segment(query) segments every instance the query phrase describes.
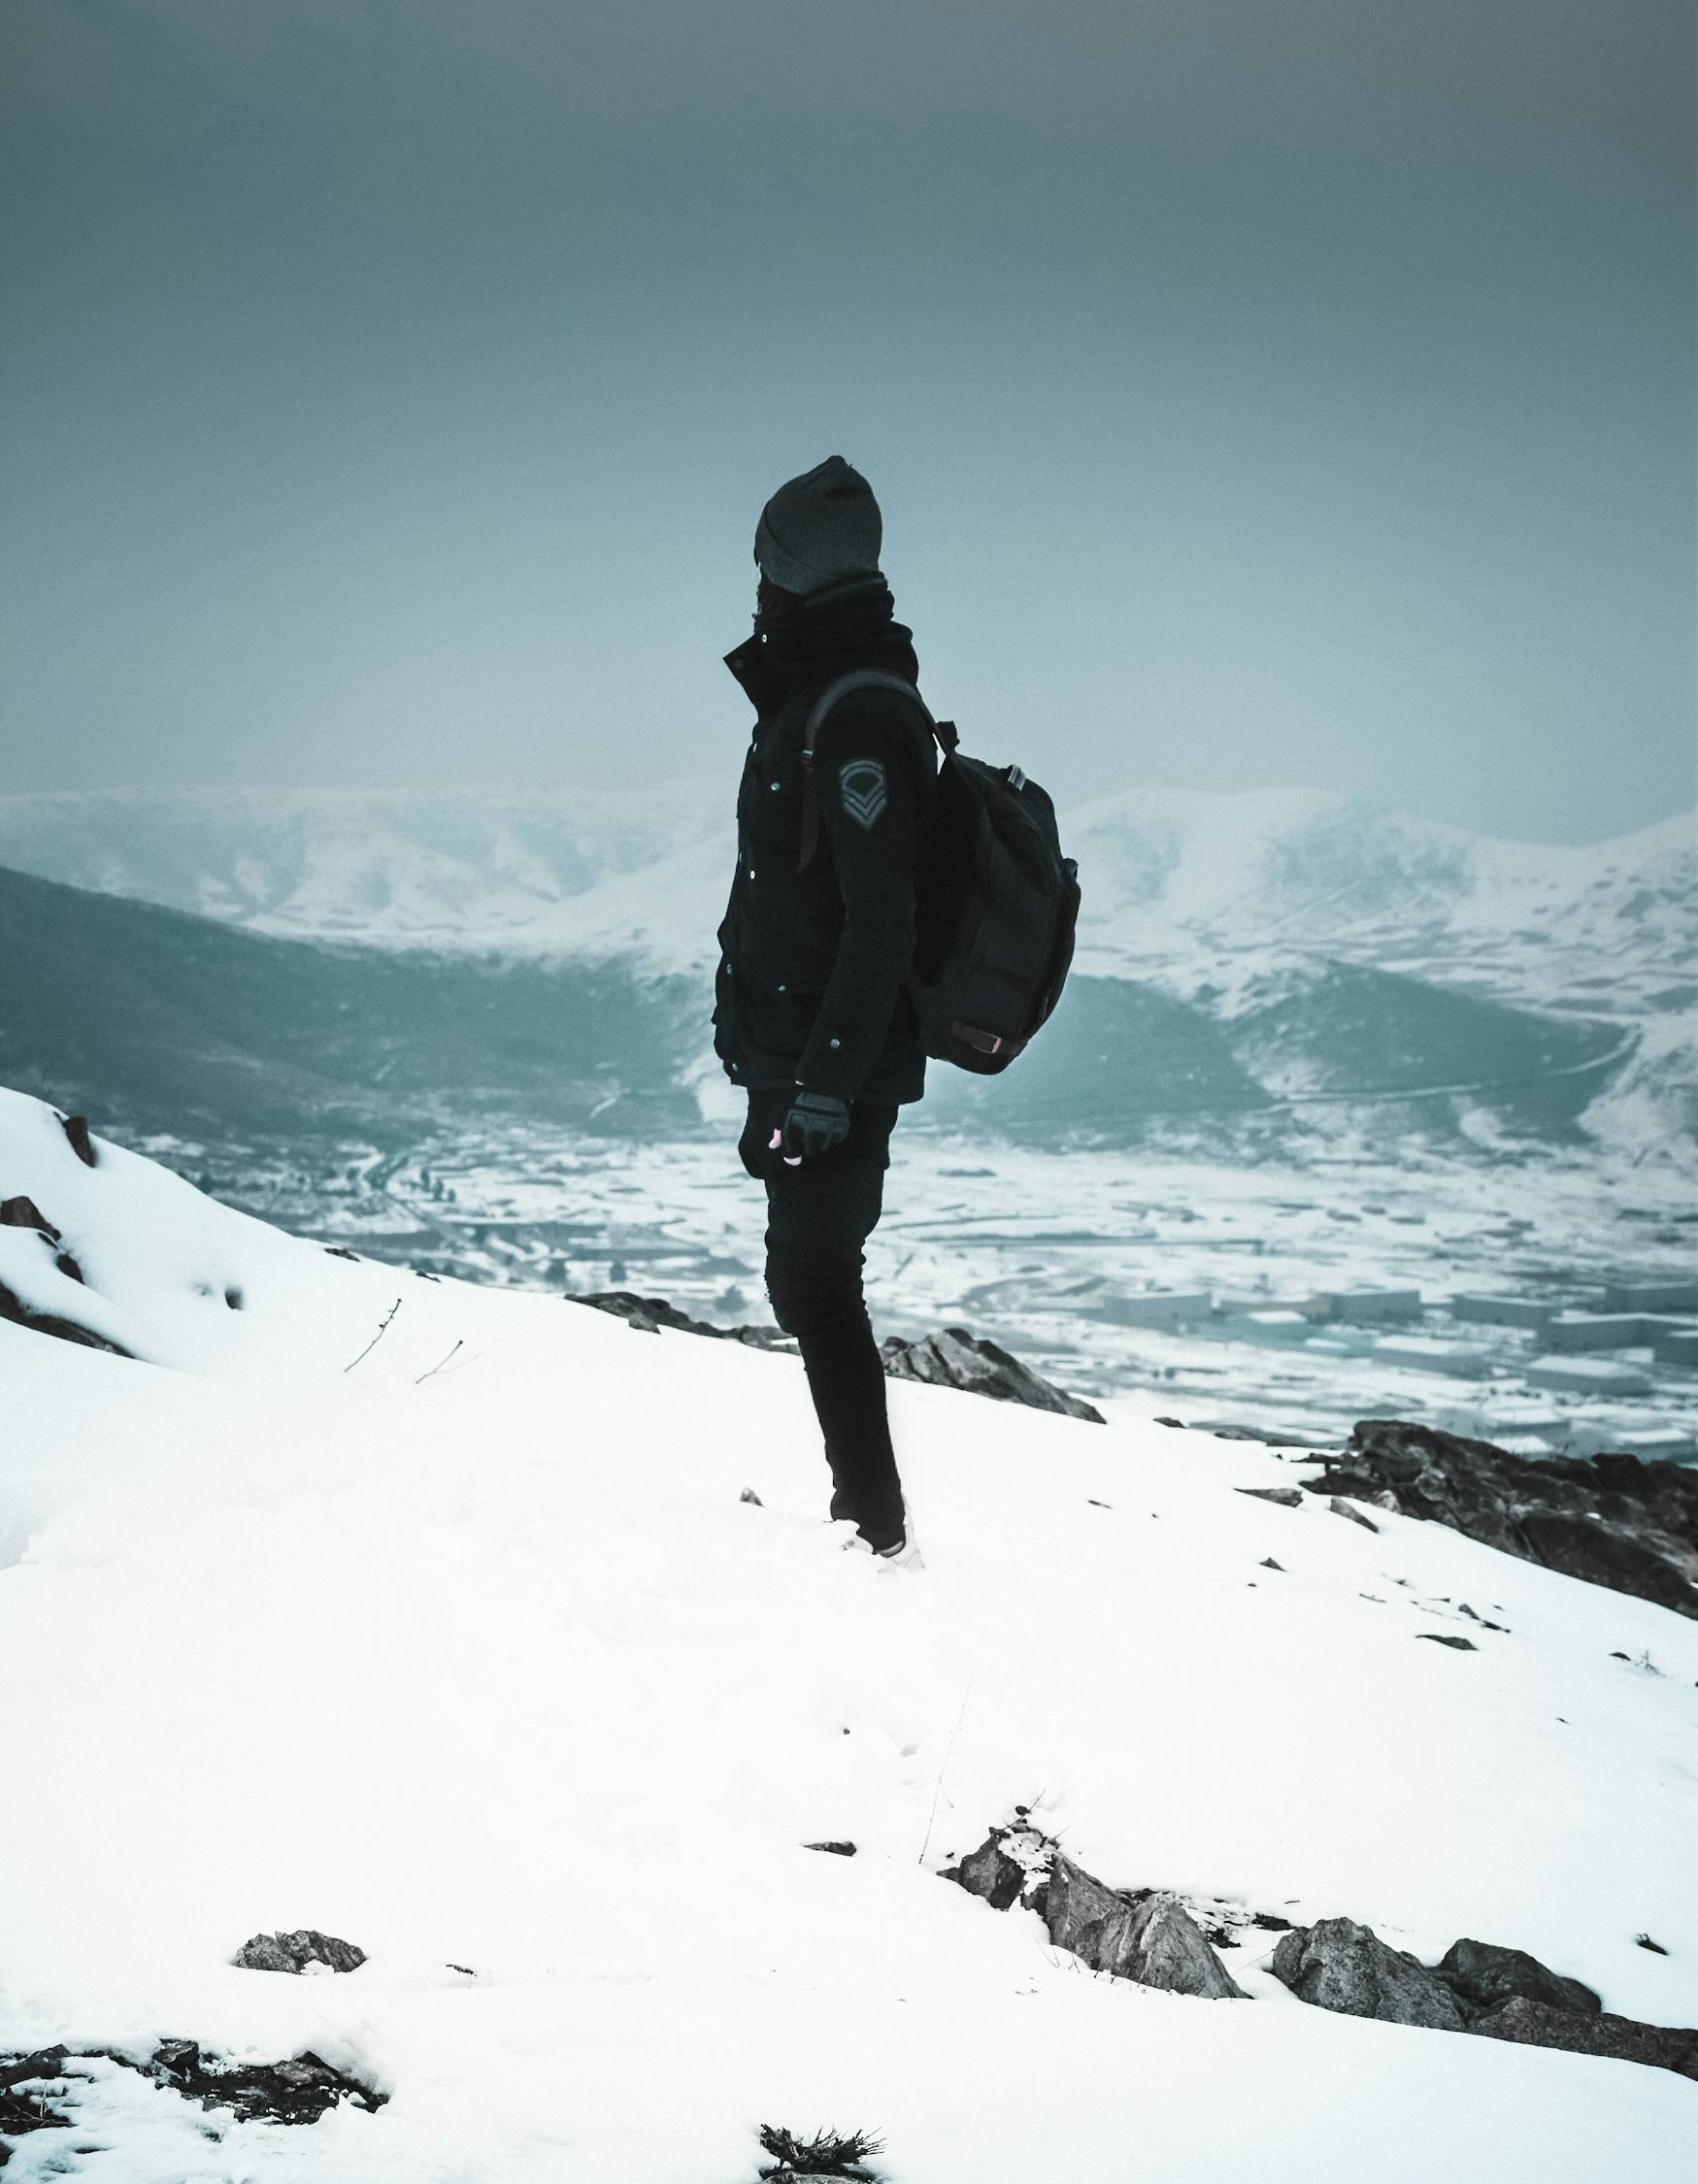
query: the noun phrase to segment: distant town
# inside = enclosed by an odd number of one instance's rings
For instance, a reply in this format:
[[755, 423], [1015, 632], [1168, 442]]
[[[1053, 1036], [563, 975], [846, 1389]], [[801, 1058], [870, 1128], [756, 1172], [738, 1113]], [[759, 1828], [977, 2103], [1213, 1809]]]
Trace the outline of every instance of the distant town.
[[[1233, 1162], [1180, 1151], [1046, 1154], [916, 1130], [897, 1149], [904, 1188], [870, 1255], [880, 1333], [913, 1337], [953, 1324], [995, 1340], [1067, 1389], [1153, 1416], [1292, 1447], [1335, 1447], [1360, 1416], [1410, 1417], [1535, 1457], [1616, 1450], [1698, 1464], [1698, 1193], [1682, 1172], [1542, 1149], [1536, 1158], [1437, 1159], [1415, 1144], [1396, 1166], [1349, 1144], [1307, 1164]], [[433, 1142], [396, 1149], [149, 1140], [143, 1146], [227, 1202], [320, 1241], [442, 1276], [581, 1295], [620, 1288], [664, 1298], [716, 1325], [764, 1324], [758, 1201], [720, 1143], [635, 1144], [474, 1119]]]

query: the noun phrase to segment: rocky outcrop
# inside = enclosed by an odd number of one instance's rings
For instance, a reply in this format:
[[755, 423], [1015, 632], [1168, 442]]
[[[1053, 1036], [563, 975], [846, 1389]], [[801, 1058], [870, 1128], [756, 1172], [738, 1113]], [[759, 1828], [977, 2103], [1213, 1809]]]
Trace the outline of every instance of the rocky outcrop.
[[18, 1195], [0, 1201], [0, 1226], [11, 1226], [34, 1230], [55, 1245], [61, 1241], [61, 1233], [39, 1209], [32, 1199], [25, 1195]]
[[1054, 1845], [1038, 1831], [1022, 1824], [993, 1830], [982, 1845], [965, 1857], [957, 1868], [946, 1870], [944, 1875], [1002, 1911], [1020, 1902], [1028, 1908], [1042, 1910], [1046, 1900]]
[[383, 2105], [387, 2097], [338, 2071], [311, 2051], [278, 2063], [235, 2063], [205, 2055], [194, 2040], [173, 2039], [162, 2042], [146, 2065], [104, 2049], [71, 2050], [60, 2044], [26, 2055], [0, 2056], [0, 2134], [16, 2136], [38, 2130], [72, 2127], [76, 2122], [80, 2080], [66, 2075], [65, 2064], [76, 2059], [116, 2062], [209, 2108], [226, 2108], [242, 2121], [257, 2120], [285, 2125], [310, 2125], [345, 2100], [371, 2112]]
[[[1095, 1406], [1055, 1387], [998, 1345], [957, 1327], [910, 1341], [891, 1337], [881, 1346], [884, 1369], [889, 1377], [945, 1386], [1091, 1422], [1105, 1422]], [[645, 1298], [626, 1290], [571, 1295], [567, 1300], [623, 1318], [635, 1331], [651, 1333], [666, 1329], [775, 1350], [794, 1350], [793, 1340], [777, 1329], [747, 1325], [725, 1328], [694, 1318], [664, 1299]]]
[[1461, 2032], [1464, 2028], [1463, 2014], [1448, 1984], [1408, 1953], [1386, 1947], [1369, 1928], [1340, 1917], [1286, 1934], [1275, 1949], [1270, 1968], [1275, 1975], [1305, 2002], [1336, 2012], [1400, 2024]]
[[39, 1312], [26, 1306], [9, 1286], [0, 1281], [0, 1318], [57, 1339], [123, 1357], [131, 1355], [122, 1345], [58, 1314]]
[[1563, 2008], [1516, 1995], [1472, 2022], [1468, 2031], [1486, 2037], [1638, 2063], [1698, 2079], [1698, 2030], [1649, 2025], [1608, 2013]]
[[1081, 1868], [1039, 1832], [1023, 1824], [993, 1831], [985, 1842], [944, 1874], [1000, 1910], [1019, 1904], [1042, 1913], [1051, 1941], [1096, 1970], [1168, 1991], [1211, 1999], [1247, 1999], [1178, 1895], [1163, 1891], [1121, 1892], [1111, 1889]]
[[354, 1972], [365, 1961], [365, 1953], [355, 1945], [313, 1929], [256, 1935], [244, 1943], [232, 1962], [243, 1969], [301, 1974], [313, 1965], [337, 1973]]
[[692, 1317], [663, 1299], [644, 1298], [624, 1289], [604, 1292], [568, 1295], [567, 1302], [586, 1306], [625, 1320], [636, 1332], [655, 1333], [663, 1328], [709, 1338], [739, 1341], [751, 1346], [769, 1349], [793, 1349], [793, 1342], [778, 1329], [748, 1326], [724, 1328]]
[[907, 1343], [893, 1337], [882, 1345], [885, 1372], [891, 1377], [949, 1387], [1090, 1422], [1103, 1423], [1103, 1416], [1093, 1406], [1057, 1388], [995, 1343], [959, 1328], [949, 1328]]
[[1343, 1918], [1287, 1933], [1273, 1954], [1270, 1969], [1300, 2000], [1336, 2012], [1641, 2063], [1698, 2078], [1698, 2030], [1649, 2025], [1606, 2013], [1595, 1991], [1577, 1979], [1557, 1972], [1524, 1951], [1466, 1938], [1454, 1942], [1436, 1968], [1382, 1944], [1370, 1929]]
[[1497, 1447], [1401, 1420], [1364, 1420], [1354, 1425], [1348, 1449], [1306, 1484], [1311, 1493], [1350, 1497], [1442, 1524], [1504, 1552], [1698, 1617], [1698, 1470], [1625, 1454], [1531, 1461]]
[[1050, 1939], [1096, 1969], [1167, 1991], [1213, 1999], [1247, 1999], [1176, 1894], [1157, 1890], [1138, 1898], [1115, 1894], [1058, 1852], [1053, 1862], [1046, 1905], [1046, 1918]]
[[76, 1155], [86, 1166], [93, 1169], [97, 1164], [97, 1157], [90, 1136], [90, 1126], [85, 1114], [77, 1113], [69, 1115], [59, 1115], [59, 1120], [67, 1140]]
[[1453, 1943], [1435, 1970], [1448, 1984], [1467, 2015], [1488, 2012], [1513, 1998], [1551, 2007], [1596, 2013], [1602, 2008], [1600, 1996], [1581, 1981], [1556, 1973], [1524, 1951], [1463, 1938]]

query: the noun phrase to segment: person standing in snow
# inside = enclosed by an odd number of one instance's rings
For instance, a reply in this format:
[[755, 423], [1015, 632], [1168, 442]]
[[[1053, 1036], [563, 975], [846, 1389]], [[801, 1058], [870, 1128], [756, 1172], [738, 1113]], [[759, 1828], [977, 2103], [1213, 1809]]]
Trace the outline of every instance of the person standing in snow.
[[738, 801], [738, 864], [719, 940], [714, 1020], [717, 1055], [749, 1103], [738, 1152], [768, 1197], [766, 1280], [777, 1324], [798, 1340], [832, 1475], [831, 1517], [853, 1522], [856, 1541], [887, 1560], [916, 1564], [889, 1432], [883, 1372], [862, 1296], [863, 1246], [880, 1217], [891, 1133], [901, 1106], [923, 1097], [925, 1056], [906, 982], [916, 945], [916, 899], [935, 822], [937, 760], [928, 721], [915, 701], [888, 687], [851, 689], [830, 706], [808, 757], [806, 728], [816, 699], [842, 677], [870, 669], [913, 684], [918, 672], [910, 630], [893, 619], [893, 599], [880, 568], [882, 515], [868, 481], [839, 455], [782, 485], [765, 505], [755, 533], [755, 631], [725, 661], [757, 711]]

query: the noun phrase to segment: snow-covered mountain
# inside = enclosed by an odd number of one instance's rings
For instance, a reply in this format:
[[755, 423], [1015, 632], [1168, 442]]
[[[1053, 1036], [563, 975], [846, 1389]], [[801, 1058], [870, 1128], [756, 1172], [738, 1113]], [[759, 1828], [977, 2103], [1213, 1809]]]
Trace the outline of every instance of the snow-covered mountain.
[[[958, 1084], [944, 1072], [930, 1112], [948, 1120], [982, 1113], [1019, 1133], [1125, 1132], [1172, 1113], [1231, 1115], [1272, 1101], [1426, 1101], [1414, 1122], [1449, 1127], [1477, 1092], [1523, 1131], [1587, 1131], [1632, 1153], [1692, 1133], [1698, 1056], [1698, 851], [1687, 816], [1590, 848], [1542, 848], [1474, 838], [1318, 791], [1219, 795], [1145, 789], [1121, 793], [1064, 817], [1064, 839], [1082, 866], [1084, 907], [1075, 982], [1062, 1012], [1009, 1086]], [[47, 1046], [27, 1027], [46, 988], [62, 1018], [63, 957], [101, 895], [189, 910], [249, 936], [381, 951], [394, 965], [379, 1013], [434, 960], [443, 994], [409, 1005], [407, 1033], [424, 1058], [426, 1030], [514, 1018], [527, 978], [622, 987], [624, 1001], [594, 1015], [605, 1050], [572, 1054], [573, 1112], [619, 1113], [629, 1093], [665, 1099], [713, 1077], [703, 997], [731, 858], [721, 782], [586, 795], [213, 793], [0, 799], [0, 866], [89, 891], [52, 910], [32, 899], [0, 947], [15, 954], [25, 1002], [0, 1013], [0, 1066], [53, 1096], [80, 1098], [55, 1029]], [[285, 1070], [317, 1058], [308, 1020], [335, 1007], [338, 1051], [358, 1041], [364, 1010], [343, 999], [271, 1016], [236, 1009]], [[495, 1103], [533, 1079], [564, 1026], [584, 1048], [592, 1019], [552, 991], [536, 995], [536, 1064], [506, 1084], [497, 1039], [483, 1081]], [[217, 951], [162, 930], [113, 943], [146, 980], [157, 974], [183, 990], [174, 1008], [205, 1046], [190, 989], [171, 965]], [[225, 984], [305, 996], [309, 957], [230, 965]], [[349, 1081], [398, 1086], [416, 1075], [374, 1050]], [[89, 1023], [110, 1014], [111, 967], [103, 954], [84, 987]], [[279, 1083], [244, 1030], [233, 1035], [246, 1059], [254, 1086]], [[478, 963], [495, 980], [477, 1002], [447, 991]], [[657, 1021], [678, 1031], [630, 1043], [620, 1026]], [[339, 995], [354, 976], [344, 959], [318, 958]], [[157, 1020], [136, 994], [127, 1018]]]
[[[629, 951], [670, 968], [695, 968], [710, 957], [731, 859], [726, 784], [705, 778], [638, 791], [374, 793], [208, 791], [0, 798], [0, 865], [96, 891], [129, 895], [274, 934], [439, 948]], [[1231, 794], [1133, 788], [1064, 815], [1064, 838], [1084, 877], [1082, 969], [1147, 976], [1152, 960], [1250, 948], [1323, 949], [1409, 971], [1471, 970], [1523, 1002], [1586, 960], [1639, 980], [1698, 976], [1698, 835], [1688, 814], [1593, 847], [1543, 847], [1468, 836], [1325, 791], [1257, 790]]]
[[[1097, 1427], [909, 1383], [892, 1386], [894, 1425], [929, 1568], [910, 1575], [846, 1553], [821, 1520], [823, 1471], [796, 1361], [335, 1255], [236, 1214], [96, 1135], [85, 1166], [50, 1109], [0, 1093], [0, 1183], [61, 1233], [0, 1225], [0, 1278], [25, 1304], [133, 1352], [114, 1356], [0, 1319], [0, 1651], [15, 1703], [0, 1874], [0, 2052], [66, 2045], [76, 2125], [16, 2139], [19, 2175], [66, 2174], [76, 2147], [120, 2184], [311, 2176], [316, 2184], [753, 2181], [757, 2123], [876, 2129], [889, 2184], [1016, 2184], [1140, 2173], [1202, 2184], [1423, 2184], [1440, 2174], [1536, 2184], [1675, 2184], [1690, 2157], [1695, 2089], [1668, 2070], [1337, 2014], [1299, 2002], [1267, 1969], [1282, 1926], [1347, 1914], [1428, 1963], [1461, 1935], [1520, 1946], [1653, 2025], [1698, 2017], [1689, 1741], [1698, 1624], [1378, 1508], [1365, 1524], [1247, 1496], [1294, 1474], [1264, 1449], [1157, 1426], [1121, 1404]], [[1171, 1889], [1211, 1918], [1243, 2001], [1208, 2001], [1085, 1973], [1025, 1910], [997, 1913], [938, 1875], [1019, 1806], [1115, 1887]], [[128, 2071], [169, 2035], [250, 2060], [313, 2053], [389, 2100], [294, 2131], [237, 2121]], [[320, 1928], [367, 1952], [352, 1973], [303, 1979], [231, 1965], [250, 1935]]]
[[554, 944], [549, 920], [565, 906], [602, 882], [656, 865], [691, 844], [722, 831], [714, 783], [685, 780], [636, 790], [528, 795], [499, 792], [117, 792], [0, 798], [0, 865], [99, 892], [126, 895], [280, 936], [356, 941], [394, 946], [533, 948]]

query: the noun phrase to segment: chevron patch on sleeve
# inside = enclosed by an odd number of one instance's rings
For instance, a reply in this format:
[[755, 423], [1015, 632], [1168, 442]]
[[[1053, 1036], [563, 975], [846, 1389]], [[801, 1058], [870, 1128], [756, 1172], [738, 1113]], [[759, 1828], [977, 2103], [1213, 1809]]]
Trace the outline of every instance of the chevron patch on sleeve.
[[858, 759], [842, 766], [839, 778], [843, 805], [847, 814], [864, 829], [870, 830], [889, 802], [884, 765], [879, 760]]

